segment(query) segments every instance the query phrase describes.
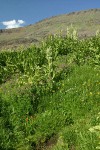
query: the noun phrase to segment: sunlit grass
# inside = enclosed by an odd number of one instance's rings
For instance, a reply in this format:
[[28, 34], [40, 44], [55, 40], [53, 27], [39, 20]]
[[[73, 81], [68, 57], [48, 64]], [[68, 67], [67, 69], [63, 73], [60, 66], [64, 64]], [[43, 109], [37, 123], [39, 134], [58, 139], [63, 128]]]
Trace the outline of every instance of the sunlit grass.
[[[68, 150], [72, 149], [81, 150], [95, 150], [98, 145], [98, 139], [96, 139], [97, 135], [94, 134], [89, 131], [93, 126], [93, 129], [100, 124], [100, 120], [95, 118], [100, 111], [100, 63], [99, 59], [100, 51], [100, 39], [99, 35], [96, 36], [90, 39], [79, 40], [78, 38], [75, 38], [76, 34], [74, 31], [75, 35], [74, 38], [69, 36], [63, 37], [51, 36], [46, 42], [42, 43], [41, 47], [32, 46], [26, 50], [22, 50], [17, 52], [0, 52], [0, 109], [0, 122], [1, 126], [0, 131], [1, 135], [0, 136], [1, 143], [0, 148], [2, 150], [22, 150], [43, 149], [41, 148], [48, 149], [51, 147], [51, 150]], [[47, 145], [54, 137], [55, 144], [51, 142], [50, 146]]]

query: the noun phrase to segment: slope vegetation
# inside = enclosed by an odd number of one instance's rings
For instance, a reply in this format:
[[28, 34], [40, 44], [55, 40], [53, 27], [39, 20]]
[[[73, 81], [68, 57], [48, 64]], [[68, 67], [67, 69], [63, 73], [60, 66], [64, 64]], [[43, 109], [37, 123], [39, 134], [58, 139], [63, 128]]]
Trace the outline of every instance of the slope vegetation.
[[29, 47], [25, 50], [17, 51], [2, 51], [0, 54], [0, 150], [92, 150], [99, 149], [100, 145], [100, 77], [100, 37], [99, 33], [95, 36], [91, 38], [87, 39], [79, 39], [75, 34], [75, 30], [71, 31], [71, 33], [64, 37], [60, 36], [52, 36], [47, 39], [40, 47], [34, 46]]

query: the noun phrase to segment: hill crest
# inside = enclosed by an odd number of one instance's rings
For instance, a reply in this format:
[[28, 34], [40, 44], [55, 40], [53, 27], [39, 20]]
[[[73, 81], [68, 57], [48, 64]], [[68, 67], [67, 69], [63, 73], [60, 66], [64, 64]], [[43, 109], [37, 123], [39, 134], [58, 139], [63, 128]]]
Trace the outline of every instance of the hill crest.
[[67, 26], [69, 26], [72, 24], [78, 30], [79, 34], [80, 37], [91, 36], [93, 36], [98, 28], [99, 30], [100, 28], [100, 9], [89, 9], [91, 10], [86, 10], [82, 11], [72, 12], [68, 14], [63, 14], [55, 16], [50, 17], [40, 21], [32, 25], [30, 25], [23, 27], [11, 29], [1, 29], [0, 32], [0, 49], [7, 48], [15, 48], [21, 45], [29, 45], [32, 43], [38, 44], [36, 43], [38, 43], [46, 37], [51, 34], [58, 34], [60, 30], [64, 31], [61, 33], [65, 34], [66, 32]]

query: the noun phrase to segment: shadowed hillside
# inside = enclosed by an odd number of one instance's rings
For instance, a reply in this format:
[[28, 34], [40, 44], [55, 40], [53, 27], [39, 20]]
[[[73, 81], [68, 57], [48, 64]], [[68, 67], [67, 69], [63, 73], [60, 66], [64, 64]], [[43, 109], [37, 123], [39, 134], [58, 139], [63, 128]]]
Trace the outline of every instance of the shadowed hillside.
[[54, 33], [59, 34], [62, 29], [62, 34], [66, 34], [67, 25], [68, 26], [70, 26], [72, 24], [78, 31], [80, 37], [91, 36], [92, 36], [95, 34], [96, 30], [100, 29], [100, 9], [92, 9], [90, 10], [77, 12], [73, 12], [69, 14], [66, 14], [52, 17], [41, 21], [35, 24], [24, 27], [19, 28], [15, 29], [0, 30], [0, 49], [9, 48], [15, 48], [21, 45], [27, 45], [27, 47], [30, 43], [34, 43], [36, 44], [49, 35], [54, 34]]

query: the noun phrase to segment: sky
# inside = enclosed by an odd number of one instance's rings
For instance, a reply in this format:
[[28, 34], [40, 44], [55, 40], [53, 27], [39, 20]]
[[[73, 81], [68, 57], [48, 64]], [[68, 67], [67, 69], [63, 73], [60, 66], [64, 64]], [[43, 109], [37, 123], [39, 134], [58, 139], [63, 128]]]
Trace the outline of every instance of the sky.
[[96, 8], [100, 8], [100, 0], [0, 0], [0, 29], [19, 28], [17, 27], [25, 26], [36, 23], [37, 22], [46, 18], [49, 18], [53, 16], [57, 16], [57, 15], [69, 13], [77, 11], [86, 10]]

